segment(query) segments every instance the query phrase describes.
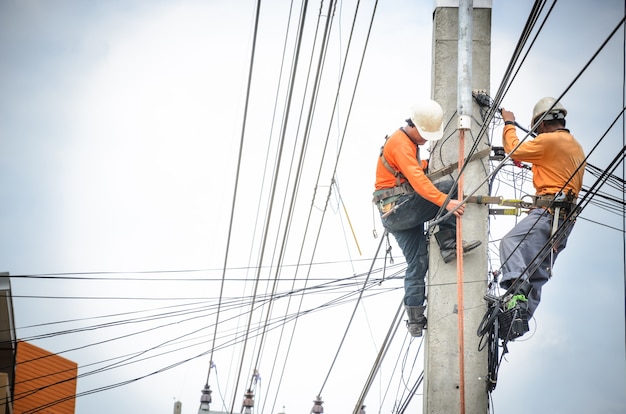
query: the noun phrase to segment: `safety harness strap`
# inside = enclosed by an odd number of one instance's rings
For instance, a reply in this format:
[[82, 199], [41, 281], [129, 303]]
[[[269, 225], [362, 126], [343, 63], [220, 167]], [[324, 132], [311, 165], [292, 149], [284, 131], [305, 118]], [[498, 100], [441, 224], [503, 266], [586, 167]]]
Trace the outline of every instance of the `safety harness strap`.
[[[399, 171], [394, 169], [388, 162], [384, 156], [384, 148], [389, 138], [388, 134], [385, 138], [385, 142], [380, 150], [380, 155], [381, 161], [385, 168], [390, 172], [396, 177], [396, 186], [401, 186], [401, 179], [406, 179], [403, 174]], [[416, 157], [417, 161], [420, 165], [422, 164], [420, 156], [419, 145], [416, 144]], [[412, 143], [413, 141], [409, 136], [404, 129], [400, 129], [409, 139]]]
[[382, 164], [384, 165], [386, 169], [392, 173], [396, 178], [396, 184], [398, 187], [401, 183], [401, 178], [405, 178], [400, 171], [394, 170], [383, 155], [383, 151], [384, 145], [382, 148], [381, 146], [381, 151], [380, 156]]
[[[427, 177], [432, 181], [436, 179], [440, 178], [453, 172], [458, 168], [458, 161], [451, 164], [438, 170], [431, 173], [427, 174]], [[491, 153], [491, 147], [489, 147], [484, 149], [473, 154], [469, 159], [467, 163], [480, 159], [487, 156]]]

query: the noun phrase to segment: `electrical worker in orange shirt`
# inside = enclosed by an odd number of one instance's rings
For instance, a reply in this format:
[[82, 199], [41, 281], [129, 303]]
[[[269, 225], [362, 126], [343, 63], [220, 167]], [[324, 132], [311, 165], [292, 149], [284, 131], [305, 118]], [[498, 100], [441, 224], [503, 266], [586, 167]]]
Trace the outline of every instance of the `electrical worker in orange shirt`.
[[[410, 334], [414, 337], [419, 337], [426, 326], [425, 305], [425, 277], [428, 267], [428, 247], [424, 224], [435, 218], [443, 205], [445, 211], [455, 211], [449, 217], [439, 223], [439, 230], [435, 235], [444, 262], [448, 263], [456, 258], [456, 218], [463, 215], [466, 206], [456, 199], [456, 187], [453, 180], [446, 180], [434, 183], [426, 176], [425, 170], [428, 166], [428, 161], [420, 159], [420, 146], [430, 141], [440, 140], [443, 135], [443, 111], [440, 105], [432, 100], [424, 100], [413, 107], [411, 117], [406, 120], [407, 124], [387, 138], [378, 160], [374, 196], [373, 201], [380, 211], [383, 227], [393, 235], [402, 251], [407, 263], [404, 281], [404, 303], [408, 318], [407, 327]], [[463, 242], [463, 251], [467, 252], [479, 246], [481, 241]], [[450, 199], [445, 201], [454, 186]]]
[[[515, 117], [513, 113], [502, 108], [501, 112], [505, 125], [503, 131], [503, 144], [505, 152], [510, 154], [512, 160], [532, 163], [533, 182], [536, 192], [536, 198], [547, 202], [549, 206], [532, 208], [526, 217], [504, 236], [500, 242], [500, 255], [502, 271], [500, 286], [513, 294], [507, 305], [507, 310], [519, 305], [527, 311], [527, 317], [532, 316], [540, 302], [542, 287], [549, 280], [554, 262], [559, 254], [566, 246], [567, 240], [573, 228], [574, 216], [569, 214], [576, 205], [576, 200], [582, 187], [585, 164], [585, 155], [581, 146], [565, 127], [567, 111], [555, 98], [547, 97], [537, 102], [533, 109], [532, 128], [539, 134], [533, 139], [520, 143], [515, 127]], [[571, 221], [568, 226], [562, 226], [567, 215]]]

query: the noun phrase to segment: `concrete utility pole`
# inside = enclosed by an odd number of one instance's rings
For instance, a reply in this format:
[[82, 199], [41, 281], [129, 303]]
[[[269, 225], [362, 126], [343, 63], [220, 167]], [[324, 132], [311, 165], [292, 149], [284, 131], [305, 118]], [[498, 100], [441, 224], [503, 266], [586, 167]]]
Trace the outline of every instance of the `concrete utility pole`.
[[[488, 206], [474, 204], [467, 207], [458, 229], [464, 240], [482, 240], [481, 246], [455, 262], [445, 264], [439, 254], [430, 254], [427, 297], [428, 330], [426, 335], [425, 360], [424, 413], [429, 414], [484, 414], [488, 413], [487, 372], [487, 351], [478, 352], [479, 340], [476, 331], [487, 307], [482, 297], [486, 290], [487, 274], [487, 234]], [[467, 156], [480, 129], [481, 118], [477, 106], [471, 97], [471, 90], [483, 90], [489, 93], [491, 21], [491, 0], [436, 0], [433, 24], [433, 53], [432, 84], [433, 98], [444, 108], [444, 120], [450, 120], [442, 139], [431, 149], [430, 162], [432, 171], [459, 161], [460, 143], [464, 142], [463, 155]], [[460, 183], [465, 195], [480, 187], [476, 195], [488, 195], [488, 186], [484, 182], [488, 173], [487, 158], [468, 163]], [[487, 136], [482, 136], [478, 151], [487, 148]], [[430, 252], [439, 252], [436, 242], [431, 238]]]

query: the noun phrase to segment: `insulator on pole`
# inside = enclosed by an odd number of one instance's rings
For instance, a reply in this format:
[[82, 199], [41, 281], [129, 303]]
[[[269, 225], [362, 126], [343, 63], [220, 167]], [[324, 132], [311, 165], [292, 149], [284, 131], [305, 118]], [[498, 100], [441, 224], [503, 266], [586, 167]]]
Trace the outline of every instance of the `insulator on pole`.
[[254, 393], [249, 388], [244, 395], [243, 408], [243, 413], [246, 414], [251, 414], [254, 406], [254, 399], [253, 401]]
[[322, 404], [323, 404], [323, 399], [322, 401], [321, 396], [317, 396], [315, 400], [314, 401], [314, 405], [311, 410], [311, 413], [314, 414], [322, 414], [324, 411]]
[[201, 391], [202, 395], [201, 396], [200, 407], [198, 411], [199, 414], [206, 413], [210, 412], [210, 405], [212, 401], [210, 386], [206, 383], [204, 387]]

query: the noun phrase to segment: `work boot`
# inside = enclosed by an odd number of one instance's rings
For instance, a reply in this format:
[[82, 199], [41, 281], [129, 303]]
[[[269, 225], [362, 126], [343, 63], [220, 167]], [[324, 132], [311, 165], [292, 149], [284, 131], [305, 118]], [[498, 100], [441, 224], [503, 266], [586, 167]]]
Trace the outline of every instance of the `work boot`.
[[412, 337], [422, 337], [422, 330], [426, 328], [427, 320], [424, 314], [425, 306], [404, 306], [408, 317], [407, 324], [407, 328]]
[[[452, 261], [456, 258], [456, 235], [454, 231], [446, 229], [447, 230], [441, 230], [437, 233], [435, 235], [436, 240], [440, 248], [441, 255], [445, 263], [448, 263]], [[481, 241], [475, 240], [470, 242], [462, 241], [463, 252], [466, 253], [481, 245]]]

